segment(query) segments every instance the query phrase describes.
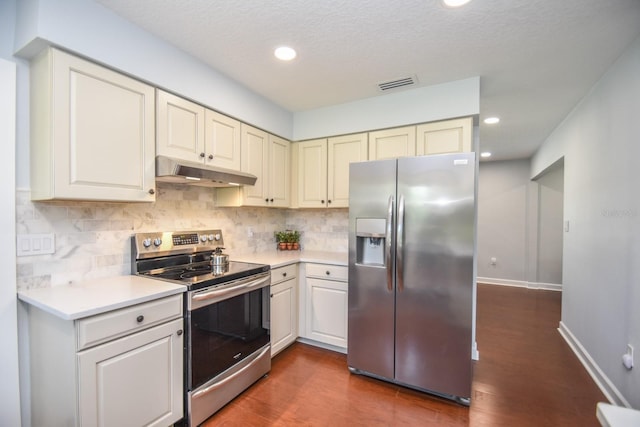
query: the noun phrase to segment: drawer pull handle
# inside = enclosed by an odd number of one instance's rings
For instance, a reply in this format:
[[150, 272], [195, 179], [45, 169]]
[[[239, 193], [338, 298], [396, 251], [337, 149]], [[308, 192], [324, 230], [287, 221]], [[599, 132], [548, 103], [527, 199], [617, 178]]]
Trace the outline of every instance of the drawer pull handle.
[[183, 330], [181, 329], [177, 331], [177, 335], [180, 336], [183, 334]]
[[286, 277], [288, 275], [286, 274], [288, 273], [284, 272], [282, 273], [283, 277]]
[[326, 273], [327, 277], [328, 276], [330, 275], [330, 271], [327, 270]]
[[139, 323], [143, 322], [144, 318], [144, 316], [143, 315], [139, 315], [138, 317], [137, 315], [136, 321]]

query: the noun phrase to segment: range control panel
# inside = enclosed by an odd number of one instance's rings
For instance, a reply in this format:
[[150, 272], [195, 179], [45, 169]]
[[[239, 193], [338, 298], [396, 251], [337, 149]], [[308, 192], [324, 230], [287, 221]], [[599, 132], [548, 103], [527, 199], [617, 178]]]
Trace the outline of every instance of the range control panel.
[[201, 251], [213, 250], [224, 245], [221, 229], [211, 229], [210, 230], [167, 232], [156, 232], [138, 233], [133, 236], [132, 240], [134, 255], [135, 259], [139, 259], [172, 254], [189, 253], [193, 253]]

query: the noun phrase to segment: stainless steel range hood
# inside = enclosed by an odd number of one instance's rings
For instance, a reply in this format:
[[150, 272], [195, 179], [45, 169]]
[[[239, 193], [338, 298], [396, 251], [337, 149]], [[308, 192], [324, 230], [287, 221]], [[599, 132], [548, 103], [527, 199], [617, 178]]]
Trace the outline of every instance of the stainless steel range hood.
[[190, 162], [159, 155], [156, 158], [156, 180], [162, 182], [176, 183], [209, 187], [227, 187], [245, 185], [254, 185], [257, 179], [256, 176], [246, 173], [223, 168], [214, 167], [194, 162]]

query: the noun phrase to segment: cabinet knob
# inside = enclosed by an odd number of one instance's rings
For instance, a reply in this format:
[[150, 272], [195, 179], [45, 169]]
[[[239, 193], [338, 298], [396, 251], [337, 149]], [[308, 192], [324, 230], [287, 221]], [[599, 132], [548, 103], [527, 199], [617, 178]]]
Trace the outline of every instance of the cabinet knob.
[[270, 294], [270, 296], [272, 299], [274, 295], [272, 294]]
[[328, 204], [331, 204], [331, 200], [328, 200]]
[[155, 194], [155, 190], [152, 188], [148, 190], [148, 192], [150, 195], [154, 195]]
[[201, 158], [204, 158], [205, 157], [205, 153], [203, 152], [201, 152], [200, 155]]
[[286, 271], [285, 273], [284, 271], [282, 274], [283, 277], [286, 277], [287, 275]]
[[136, 321], [139, 323], [143, 322], [144, 318], [144, 316], [143, 315], [139, 315], [138, 317], [137, 315]]
[[268, 201], [272, 202], [275, 200], [272, 198]]
[[325, 203], [324, 198], [322, 201], [321, 199], [321, 204], [324, 204]]
[[330, 275], [330, 271], [327, 270], [325, 273], [328, 277]]
[[269, 200], [268, 198], [267, 198], [265, 198], [265, 202], [267, 202], [268, 204]]
[[208, 157], [209, 160], [212, 160], [214, 157], [211, 153]]
[[180, 336], [183, 334], [183, 330], [181, 329], [177, 331], [177, 335]]

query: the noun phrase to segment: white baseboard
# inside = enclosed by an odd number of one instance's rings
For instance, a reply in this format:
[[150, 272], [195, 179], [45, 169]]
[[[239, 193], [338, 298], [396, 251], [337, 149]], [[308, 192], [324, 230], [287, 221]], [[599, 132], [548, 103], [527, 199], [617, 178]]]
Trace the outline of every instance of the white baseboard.
[[600, 368], [579, 341], [572, 333], [565, 324], [561, 320], [558, 330], [567, 343], [576, 355], [596, 384], [600, 389], [611, 404], [631, 408], [630, 404]]
[[347, 349], [345, 348], [332, 345], [316, 341], [317, 340], [308, 339], [303, 337], [299, 337], [295, 340], [297, 341], [306, 344], [322, 348], [336, 352], [347, 354]]
[[477, 282], [479, 283], [504, 286], [520, 287], [530, 289], [550, 290], [557, 291], [562, 291], [562, 284], [555, 284], [523, 281], [507, 279], [492, 278], [482, 277], [477, 277]]

